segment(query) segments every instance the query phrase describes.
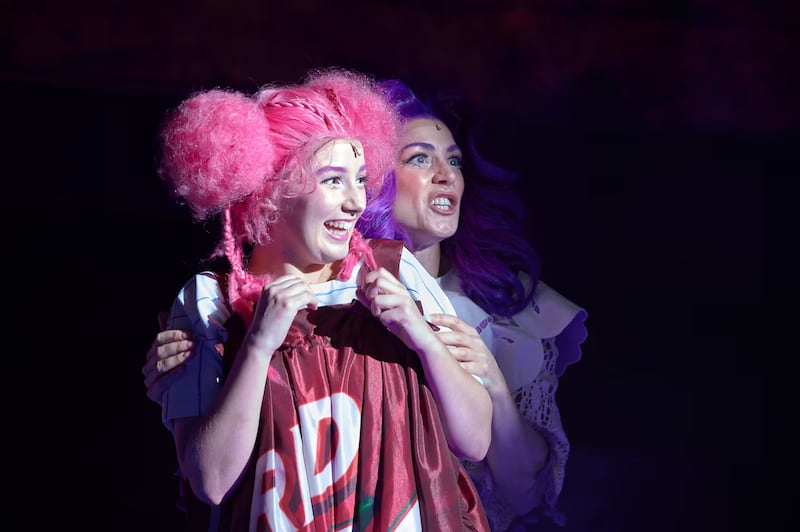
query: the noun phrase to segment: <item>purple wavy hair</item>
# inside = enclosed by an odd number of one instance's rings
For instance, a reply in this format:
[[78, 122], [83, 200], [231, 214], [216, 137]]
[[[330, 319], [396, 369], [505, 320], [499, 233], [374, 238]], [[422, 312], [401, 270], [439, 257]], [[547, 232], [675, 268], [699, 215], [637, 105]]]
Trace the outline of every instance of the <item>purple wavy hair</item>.
[[[310, 72], [303, 84], [265, 86], [251, 96], [234, 90], [216, 89], [194, 93], [166, 117], [158, 136], [162, 149], [158, 174], [172, 189], [172, 194], [186, 202], [197, 222], [219, 214], [223, 214], [223, 235], [212, 256], [226, 256], [231, 268], [228, 285], [229, 302], [248, 321], [267, 276], [255, 276], [246, 271], [243, 261], [245, 247], [270, 241], [270, 228], [278, 220], [281, 199], [312, 192], [314, 153], [331, 139], [357, 139], [363, 146], [367, 168], [367, 191], [370, 196], [381, 188], [383, 177], [393, 164], [397, 141], [398, 119], [380, 87], [365, 75], [347, 70], [332, 68]], [[375, 265], [370, 250], [356, 230], [350, 242], [350, 251], [340, 270], [340, 276], [347, 277], [359, 259]]]
[[[416, 96], [410, 88], [399, 80], [387, 80], [380, 83], [392, 105], [399, 114], [402, 122], [421, 117], [437, 118], [447, 125], [464, 154], [463, 167], [465, 189], [461, 205], [459, 226], [454, 235], [441, 243], [443, 256], [458, 271], [465, 294], [485, 310], [496, 315], [512, 316], [531, 303], [534, 289], [540, 275], [541, 268], [539, 255], [524, 235], [525, 207], [516, 186], [518, 176], [489, 162], [481, 156], [475, 146], [473, 125], [468, 110], [459, 107], [462, 102], [454, 99], [440, 98], [424, 102]], [[379, 192], [371, 198], [357, 226], [364, 236], [370, 238], [390, 238], [402, 240], [413, 250], [410, 240], [403, 228], [394, 220], [392, 213], [396, 195], [396, 177], [392, 170], [386, 177]], [[533, 282], [527, 290], [518, 277], [519, 272], [525, 272]]]

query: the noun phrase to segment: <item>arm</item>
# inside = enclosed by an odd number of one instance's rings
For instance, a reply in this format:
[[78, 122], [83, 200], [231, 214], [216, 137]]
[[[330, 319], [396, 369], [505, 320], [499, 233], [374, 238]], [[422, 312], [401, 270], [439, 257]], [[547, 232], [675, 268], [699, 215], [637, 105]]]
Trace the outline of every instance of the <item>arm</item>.
[[[466, 465], [478, 488], [491, 522], [508, 524], [513, 515], [527, 514], [536, 519], [563, 523], [563, 515], [557, 507], [570, 448], [569, 441], [562, 427], [555, 395], [558, 387], [558, 379], [566, 365], [577, 362], [581, 357], [580, 346], [587, 336], [585, 326], [586, 312], [541, 282], [536, 287], [535, 304], [508, 319], [489, 315], [461, 292], [455, 279], [444, 279], [443, 287], [458, 311], [458, 316], [474, 327], [494, 355], [494, 361], [479, 362], [484, 366], [467, 366], [471, 372], [482, 375], [493, 400], [493, 439], [486, 461]], [[539, 468], [534, 442], [515, 435], [514, 422], [497, 409], [512, 413], [511, 406], [515, 406], [524, 430], [533, 431], [533, 438], [542, 440], [547, 446], [546, 462]], [[514, 463], [507, 470], [502, 459], [505, 455], [496, 452], [504, 442], [521, 447], [515, 437], [526, 441], [524, 474], [520, 474]], [[473, 346], [471, 351], [476, 360], [481, 361], [480, 349]], [[512, 392], [507, 397], [503, 392], [504, 388]]]
[[265, 287], [258, 302], [252, 324], [224, 382], [209, 409], [199, 415], [173, 419], [173, 437], [182, 474], [187, 478], [195, 494], [206, 503], [218, 504], [238, 483], [249, 461], [258, 433], [261, 403], [263, 399], [268, 368], [274, 352], [281, 345], [298, 310], [306, 306], [315, 306], [316, 300], [307, 283], [296, 277], [287, 275], [276, 279]]
[[[448, 442], [456, 455], [470, 460], [481, 460], [486, 454], [490, 441], [491, 419], [491, 400], [482, 385], [459, 364], [422, 316], [407, 287], [383, 267], [365, 275], [362, 281], [359, 296], [364, 303], [383, 324], [419, 355], [429, 386], [438, 405]], [[444, 301], [448, 300], [431, 278], [433, 285], [425, 288], [440, 292]]]
[[439, 333], [440, 339], [449, 346], [453, 355], [467, 371], [481, 378], [492, 400], [491, 443], [486, 457], [486, 461], [499, 494], [516, 515], [522, 515], [532, 510], [537, 505], [536, 486], [540, 472], [547, 462], [549, 448], [545, 439], [523, 415], [512, 397], [506, 381], [498, 366], [495, 358], [474, 328], [457, 317], [443, 314], [433, 314], [428, 317], [433, 324], [451, 329]]

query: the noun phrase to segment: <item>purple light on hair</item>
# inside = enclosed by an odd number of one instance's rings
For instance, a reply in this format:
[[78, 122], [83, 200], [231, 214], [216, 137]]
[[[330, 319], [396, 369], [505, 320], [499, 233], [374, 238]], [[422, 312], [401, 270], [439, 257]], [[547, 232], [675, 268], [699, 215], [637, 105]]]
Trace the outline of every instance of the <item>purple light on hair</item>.
[[[420, 117], [436, 118], [446, 124], [451, 131], [457, 143], [463, 147], [463, 170], [465, 181], [465, 190], [461, 205], [459, 228], [455, 234], [441, 243], [443, 255], [459, 272], [464, 292], [485, 310], [501, 316], [510, 316], [518, 312], [531, 302], [534, 287], [539, 278], [541, 266], [538, 254], [524, 235], [525, 210], [519, 191], [515, 188], [517, 175], [488, 162], [477, 151], [468, 114], [453, 106], [453, 100], [433, 99], [424, 103], [400, 80], [387, 80], [379, 83], [403, 122]], [[411, 248], [410, 239], [391, 216], [396, 194], [395, 176], [393, 171], [388, 173], [379, 192], [369, 197], [368, 207], [357, 224], [364, 237], [379, 238], [392, 238], [402, 240]], [[518, 277], [519, 272], [528, 275], [533, 282], [527, 290]]]

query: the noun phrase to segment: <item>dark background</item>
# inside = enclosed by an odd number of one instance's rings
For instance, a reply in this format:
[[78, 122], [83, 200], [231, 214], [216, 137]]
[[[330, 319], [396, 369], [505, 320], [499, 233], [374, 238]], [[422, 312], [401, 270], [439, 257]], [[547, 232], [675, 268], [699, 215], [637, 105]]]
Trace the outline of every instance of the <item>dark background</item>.
[[798, 350], [787, 343], [797, 290], [791, 259], [797, 242], [790, 224], [800, 128], [798, 10], [790, 1], [498, 0], [357, 2], [300, 0], [284, 6], [269, 1], [3, 2], [0, 85], [11, 165], [7, 206], [7, 285], [32, 368], [16, 380], [23, 398], [43, 395], [40, 381], [55, 382], [44, 394], [50, 407], [31, 416], [58, 430], [74, 477], [45, 460], [46, 473], [26, 480], [74, 496], [77, 516], [63, 519], [89, 530], [177, 530], [173, 448], [157, 407], [146, 398], [139, 369], [155, 332], [157, 311], [167, 306], [210, 243], [209, 229], [191, 224], [188, 214], [172, 203], [154, 172], [155, 132], [164, 113], [194, 89], [227, 86], [250, 91], [269, 81], [299, 81], [311, 67], [340, 66], [405, 80], [414, 88], [452, 90], [476, 103], [489, 120], [479, 143], [494, 161], [520, 172], [530, 216], [530, 236], [543, 256], [545, 281], [590, 312], [583, 359], [562, 377], [558, 396], [563, 420], [573, 445], [561, 505], [570, 519], [564, 531], [781, 530], [780, 514], [791, 510], [794, 452], [780, 437], [792, 419], [791, 361]]

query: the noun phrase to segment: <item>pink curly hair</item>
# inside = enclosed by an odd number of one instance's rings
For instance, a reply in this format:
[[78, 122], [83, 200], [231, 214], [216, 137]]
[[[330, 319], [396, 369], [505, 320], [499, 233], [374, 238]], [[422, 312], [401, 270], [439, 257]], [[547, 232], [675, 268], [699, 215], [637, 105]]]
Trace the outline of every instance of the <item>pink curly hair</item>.
[[[310, 193], [314, 185], [310, 180], [315, 151], [333, 139], [356, 139], [363, 145], [367, 168], [367, 197], [380, 190], [384, 174], [392, 167], [397, 142], [398, 118], [381, 89], [364, 74], [336, 68], [311, 72], [302, 84], [265, 86], [252, 96], [223, 88], [195, 93], [183, 102], [166, 119], [159, 136], [163, 150], [157, 173], [172, 187], [173, 194], [186, 202], [196, 220], [200, 221], [217, 214], [223, 213], [223, 234], [214, 255], [225, 255], [231, 266], [227, 295], [234, 309], [249, 321], [263, 285], [270, 281], [268, 276], [255, 276], [246, 271], [243, 262], [243, 245], [269, 242], [271, 226], [278, 220], [280, 199]], [[371, 250], [356, 231], [350, 241], [350, 252], [343, 262], [338, 276], [347, 278], [360, 259], [375, 268]]]

